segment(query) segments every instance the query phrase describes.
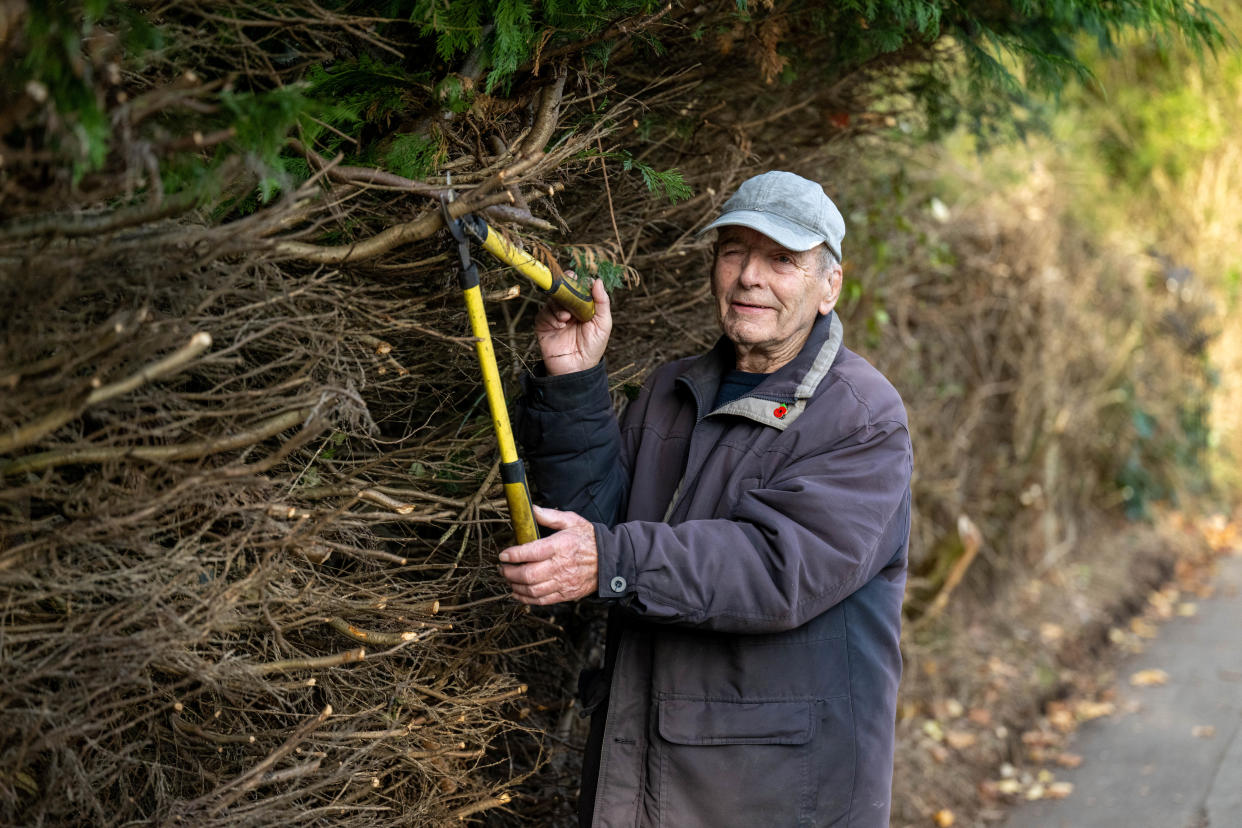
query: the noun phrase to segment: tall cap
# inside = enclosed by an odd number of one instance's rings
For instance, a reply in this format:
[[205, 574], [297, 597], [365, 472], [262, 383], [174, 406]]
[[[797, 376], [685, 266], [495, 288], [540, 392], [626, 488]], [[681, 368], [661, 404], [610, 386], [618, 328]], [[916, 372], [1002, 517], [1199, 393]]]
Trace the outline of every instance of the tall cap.
[[769, 171], [746, 180], [724, 204], [721, 215], [701, 232], [727, 225], [740, 225], [756, 230], [792, 251], [805, 252], [825, 242], [838, 260], [842, 260], [841, 243], [845, 233], [845, 222], [840, 212], [818, 183], [787, 171]]

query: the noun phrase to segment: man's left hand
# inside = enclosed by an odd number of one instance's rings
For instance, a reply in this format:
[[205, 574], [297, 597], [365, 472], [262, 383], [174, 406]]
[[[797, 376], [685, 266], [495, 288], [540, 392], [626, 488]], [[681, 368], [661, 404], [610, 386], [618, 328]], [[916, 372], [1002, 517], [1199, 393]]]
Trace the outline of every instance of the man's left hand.
[[598, 558], [593, 524], [575, 513], [534, 506], [535, 518], [540, 525], [557, 530], [554, 534], [522, 545], [507, 548], [500, 553], [501, 572], [510, 584], [515, 598], [523, 603], [542, 605], [574, 600], [590, 595], [597, 590]]

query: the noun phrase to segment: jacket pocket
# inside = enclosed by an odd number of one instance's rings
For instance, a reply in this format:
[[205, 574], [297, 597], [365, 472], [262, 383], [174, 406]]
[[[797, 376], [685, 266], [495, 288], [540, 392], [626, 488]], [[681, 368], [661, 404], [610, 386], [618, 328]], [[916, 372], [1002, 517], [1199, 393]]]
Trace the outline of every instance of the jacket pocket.
[[814, 809], [811, 744], [815, 732], [814, 699], [749, 700], [743, 701], [662, 696], [658, 701], [658, 738], [653, 745], [659, 770], [657, 792], [659, 824], [673, 828], [727, 828], [731, 826], [797, 826]]

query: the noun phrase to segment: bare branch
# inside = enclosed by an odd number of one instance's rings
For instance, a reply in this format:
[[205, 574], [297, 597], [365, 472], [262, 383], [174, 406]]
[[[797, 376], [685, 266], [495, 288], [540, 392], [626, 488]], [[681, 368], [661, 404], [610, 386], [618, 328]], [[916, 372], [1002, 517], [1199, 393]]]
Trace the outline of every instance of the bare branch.
[[250, 790], [261, 784], [265, 775], [273, 765], [289, 753], [312, 732], [331, 716], [334, 708], [329, 704], [315, 717], [298, 728], [284, 743], [246, 773], [224, 786], [223, 791], [233, 790], [212, 807], [211, 814], [217, 813]]
[[296, 659], [289, 659], [252, 665], [250, 669], [257, 674], [264, 675], [280, 672], [335, 667], [364, 660], [366, 656], [366, 651], [363, 647], [334, 655]]
[[493, 797], [488, 797], [475, 803], [459, 808], [452, 814], [457, 820], [462, 821], [475, 814], [496, 807], [500, 807], [509, 803], [512, 797], [508, 792], [505, 792]]
[[193, 443], [162, 446], [113, 446], [93, 448], [80, 448], [51, 451], [25, 456], [0, 465], [0, 476], [10, 475], [70, 464], [104, 463], [111, 460], [132, 459], [153, 462], [194, 459], [255, 444], [302, 422], [311, 414], [311, 409], [305, 408], [280, 414], [260, 423], [253, 428], [227, 437]]
[[203, 332], [196, 332], [187, 344], [169, 356], [147, 366], [123, 380], [95, 389], [86, 399], [82, 407], [57, 409], [34, 422], [15, 428], [6, 436], [0, 436], [0, 453], [9, 453], [36, 441], [68, 422], [87, 408], [129, 392], [150, 381], [179, 370], [209, 348], [212, 342], [210, 334]]
[[542, 90], [540, 106], [534, 125], [521, 147], [519, 155], [541, 154], [556, 127], [559, 115], [560, 105], [567, 74], [565, 67], [561, 67], [557, 74], [555, 82]]
[[[444, 226], [440, 212], [436, 210], [423, 213], [419, 218], [393, 226], [370, 238], [350, 244], [335, 246], [324, 246], [292, 241], [278, 241], [274, 249], [278, 255], [314, 262], [335, 264], [368, 260], [383, 254], [399, 246], [430, 237]], [[449, 204], [449, 215], [455, 218], [491, 205], [510, 202], [511, 197], [506, 193], [492, 194], [476, 203], [464, 198]]]
[[371, 643], [383, 646], [396, 646], [425, 638], [433, 631], [447, 628], [451, 629], [451, 625], [435, 624], [428, 622], [407, 622], [408, 625], [425, 629], [421, 632], [410, 631], [391, 633], [365, 630], [351, 624], [339, 617], [335, 617], [328, 620], [330, 626], [347, 637], [365, 643]]

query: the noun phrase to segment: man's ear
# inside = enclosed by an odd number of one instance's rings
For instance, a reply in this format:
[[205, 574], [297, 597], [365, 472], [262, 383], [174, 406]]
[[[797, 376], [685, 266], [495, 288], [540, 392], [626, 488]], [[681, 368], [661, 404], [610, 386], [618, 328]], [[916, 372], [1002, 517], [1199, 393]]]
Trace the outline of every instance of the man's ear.
[[819, 315], [826, 315], [833, 310], [840, 296], [843, 280], [843, 271], [840, 263], [833, 263], [829, 269], [827, 276], [828, 289], [819, 306]]

